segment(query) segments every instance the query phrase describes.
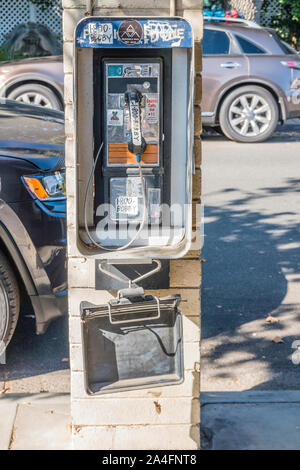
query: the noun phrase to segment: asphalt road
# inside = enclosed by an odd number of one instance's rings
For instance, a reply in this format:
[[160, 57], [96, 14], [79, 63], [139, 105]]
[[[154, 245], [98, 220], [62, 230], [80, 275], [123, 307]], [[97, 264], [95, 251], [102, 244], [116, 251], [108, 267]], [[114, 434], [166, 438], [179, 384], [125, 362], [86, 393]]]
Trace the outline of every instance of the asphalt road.
[[[202, 382], [201, 387], [203, 391], [231, 391], [253, 389], [298, 389], [300, 382], [300, 365], [293, 365], [291, 358], [293, 353], [292, 344], [294, 340], [300, 340], [300, 181], [300, 120], [283, 128], [268, 142], [254, 145], [238, 144], [217, 136], [205, 137], [203, 141], [204, 154], [203, 163], [203, 188], [205, 208], [205, 240], [203, 256], [207, 259], [203, 266], [202, 349]], [[31, 307], [23, 305], [22, 312], [15, 335], [7, 350], [6, 365], [0, 365], [0, 391], [34, 393], [51, 391], [69, 392], [68, 336], [66, 317], [52, 323], [44, 336], [35, 336]], [[265, 320], [269, 314], [278, 319], [277, 323], [268, 324]], [[271, 341], [274, 336], [280, 336], [285, 343], [276, 344]]]
[[68, 354], [68, 324], [67, 317], [60, 318], [52, 322], [47, 331], [44, 335], [35, 335], [35, 323], [32, 310], [30, 305], [22, 305], [19, 321], [13, 338], [6, 351], [6, 365], [0, 364], [0, 391], [12, 393], [69, 392], [70, 388], [70, 379]]
[[[201, 390], [206, 391], [222, 391], [300, 389], [300, 366], [293, 363], [292, 358], [300, 360], [300, 355], [294, 347], [296, 339], [300, 348], [300, 122], [300, 118], [279, 129], [271, 140], [260, 144], [238, 144], [217, 136], [203, 137], [203, 189], [205, 209], [205, 232], [203, 254], [207, 261], [203, 263], [202, 308], [202, 371]], [[265, 322], [269, 314], [277, 320], [272, 323]], [[276, 336], [282, 339], [283, 343], [276, 343], [271, 340]]]

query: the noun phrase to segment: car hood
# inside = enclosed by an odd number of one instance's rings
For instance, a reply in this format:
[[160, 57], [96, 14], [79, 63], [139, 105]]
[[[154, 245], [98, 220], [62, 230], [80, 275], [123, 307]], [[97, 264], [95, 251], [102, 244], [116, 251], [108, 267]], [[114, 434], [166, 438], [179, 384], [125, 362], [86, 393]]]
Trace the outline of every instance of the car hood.
[[47, 109], [34, 106], [25, 105], [14, 101], [1, 99], [0, 104], [0, 155], [9, 156], [28, 161], [39, 168], [45, 171], [64, 166], [64, 116], [62, 112]]

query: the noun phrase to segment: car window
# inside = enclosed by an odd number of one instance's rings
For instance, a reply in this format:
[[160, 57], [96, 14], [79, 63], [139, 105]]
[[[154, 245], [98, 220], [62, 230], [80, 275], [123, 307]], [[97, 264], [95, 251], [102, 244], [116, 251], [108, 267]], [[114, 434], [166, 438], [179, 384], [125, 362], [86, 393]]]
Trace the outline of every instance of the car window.
[[246, 54], [264, 54], [267, 52], [266, 51], [252, 42], [239, 35], [235, 35], [236, 38], [243, 53]]
[[202, 41], [203, 53], [205, 55], [218, 55], [229, 54], [230, 45], [230, 41], [228, 36], [225, 32], [216, 30], [208, 29], [204, 29], [203, 43]]

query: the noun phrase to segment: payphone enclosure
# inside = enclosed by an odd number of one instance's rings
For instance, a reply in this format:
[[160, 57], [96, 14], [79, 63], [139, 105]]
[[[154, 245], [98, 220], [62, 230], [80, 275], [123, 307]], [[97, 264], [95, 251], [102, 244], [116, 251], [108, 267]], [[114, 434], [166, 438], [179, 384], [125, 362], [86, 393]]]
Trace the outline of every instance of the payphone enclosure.
[[[76, 146], [76, 177], [77, 181], [76, 210], [77, 248], [84, 256], [102, 260], [139, 259], [166, 259], [182, 257], [190, 249], [192, 229], [193, 120], [193, 37], [191, 25], [183, 18], [149, 18], [87, 17], [78, 23], [75, 33], [75, 59], [74, 70]], [[140, 139], [145, 145], [140, 146], [140, 152], [132, 143], [136, 132], [135, 125], [140, 120]]]

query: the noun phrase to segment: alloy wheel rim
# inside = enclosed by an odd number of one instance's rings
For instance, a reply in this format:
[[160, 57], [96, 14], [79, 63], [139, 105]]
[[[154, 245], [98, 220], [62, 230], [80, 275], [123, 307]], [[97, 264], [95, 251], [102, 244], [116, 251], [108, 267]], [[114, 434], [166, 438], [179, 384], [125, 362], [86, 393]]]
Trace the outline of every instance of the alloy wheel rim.
[[271, 108], [267, 101], [262, 97], [256, 94], [250, 93], [252, 94], [245, 94], [241, 95], [234, 100], [229, 109], [229, 121], [232, 128], [240, 135], [246, 137], [255, 137], [260, 135], [266, 131], [269, 127], [272, 119], [272, 115]]
[[50, 100], [43, 95], [39, 93], [35, 92], [25, 92], [16, 97], [16, 100], [23, 103], [52, 109], [52, 106]]

